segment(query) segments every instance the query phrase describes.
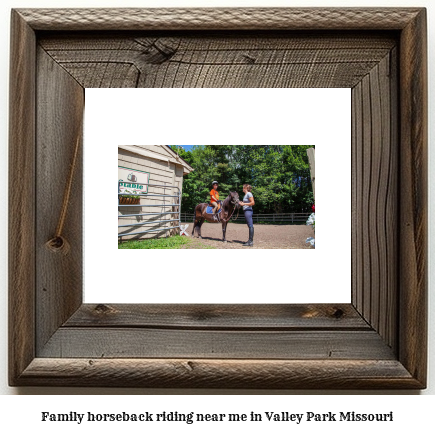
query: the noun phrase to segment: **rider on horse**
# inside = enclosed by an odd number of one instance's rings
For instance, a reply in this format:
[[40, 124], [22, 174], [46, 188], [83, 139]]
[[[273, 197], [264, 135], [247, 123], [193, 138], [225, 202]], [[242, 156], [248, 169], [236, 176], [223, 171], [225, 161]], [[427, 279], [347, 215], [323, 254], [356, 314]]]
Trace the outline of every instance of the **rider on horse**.
[[217, 181], [213, 181], [212, 186], [213, 187], [211, 191], [210, 192], [210, 204], [213, 208], [213, 213], [215, 216], [219, 208], [219, 192], [217, 191], [218, 187], [218, 183]]

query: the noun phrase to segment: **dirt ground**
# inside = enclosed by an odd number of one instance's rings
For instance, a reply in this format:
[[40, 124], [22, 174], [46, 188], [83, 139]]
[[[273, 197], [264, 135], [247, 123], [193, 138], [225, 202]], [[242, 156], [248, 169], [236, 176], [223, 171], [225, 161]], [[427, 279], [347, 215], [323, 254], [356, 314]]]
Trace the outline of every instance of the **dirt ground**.
[[[254, 226], [254, 249], [303, 249], [312, 248], [305, 242], [308, 237], [314, 236], [314, 232], [311, 226], [301, 225], [262, 225], [258, 224]], [[227, 243], [222, 243], [222, 224], [218, 224], [204, 223], [202, 227], [202, 239], [197, 238], [193, 238], [194, 242], [184, 247], [187, 248], [200, 249], [207, 248], [230, 249], [248, 249], [242, 246], [248, 239], [248, 226], [241, 224], [228, 223], [226, 234]], [[187, 233], [192, 237], [193, 222], [181, 223], [188, 224]]]

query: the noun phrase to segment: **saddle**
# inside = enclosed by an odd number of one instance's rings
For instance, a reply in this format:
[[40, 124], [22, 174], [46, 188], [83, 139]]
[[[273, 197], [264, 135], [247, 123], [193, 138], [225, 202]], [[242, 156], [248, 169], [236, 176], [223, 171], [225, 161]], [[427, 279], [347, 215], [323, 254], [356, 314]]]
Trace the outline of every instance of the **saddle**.
[[[211, 203], [209, 203], [206, 209], [206, 213], [211, 214], [213, 214], [213, 206], [212, 208]], [[218, 212], [217, 210], [216, 215], [221, 213], [222, 211], [222, 201], [218, 201]]]

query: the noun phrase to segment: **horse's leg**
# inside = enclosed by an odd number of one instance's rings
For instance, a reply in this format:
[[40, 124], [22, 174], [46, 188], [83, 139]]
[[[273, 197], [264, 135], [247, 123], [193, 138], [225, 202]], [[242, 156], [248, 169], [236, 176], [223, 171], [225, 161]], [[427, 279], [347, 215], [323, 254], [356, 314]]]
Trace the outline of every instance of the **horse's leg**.
[[202, 239], [201, 230], [203, 222], [204, 224], [205, 219], [203, 217], [199, 223], [198, 228], [199, 238]]
[[223, 240], [224, 244], [225, 243], [227, 242], [226, 237], [226, 231], [227, 223], [228, 222], [224, 221], [222, 223]]

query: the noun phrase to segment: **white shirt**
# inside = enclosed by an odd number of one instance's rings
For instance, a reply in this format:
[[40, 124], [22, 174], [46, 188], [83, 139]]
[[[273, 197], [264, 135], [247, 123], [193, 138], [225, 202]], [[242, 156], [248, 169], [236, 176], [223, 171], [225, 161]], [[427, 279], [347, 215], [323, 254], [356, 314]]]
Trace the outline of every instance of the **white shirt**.
[[[243, 202], [246, 203], [250, 203], [250, 198], [254, 196], [253, 195], [251, 192], [247, 192], [243, 199]], [[253, 206], [243, 206], [243, 210], [253, 210], [252, 207]]]

